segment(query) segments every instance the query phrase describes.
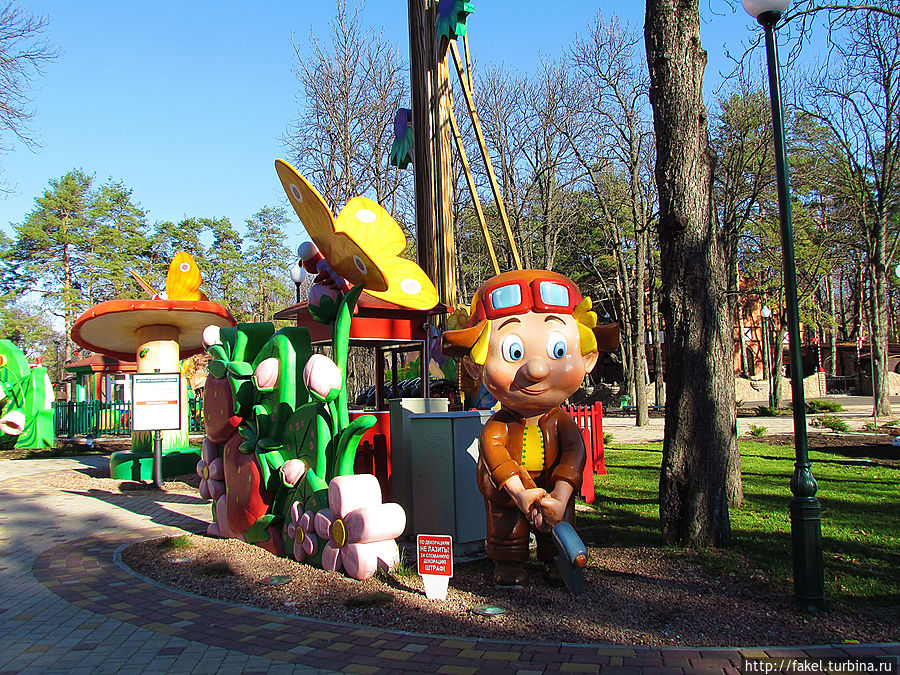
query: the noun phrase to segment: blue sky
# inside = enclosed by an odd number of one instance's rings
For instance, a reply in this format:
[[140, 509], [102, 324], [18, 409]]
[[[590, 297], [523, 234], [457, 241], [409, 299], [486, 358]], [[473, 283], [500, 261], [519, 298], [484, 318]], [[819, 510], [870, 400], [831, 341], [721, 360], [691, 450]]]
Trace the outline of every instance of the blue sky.
[[[36, 83], [32, 129], [40, 146], [35, 152], [19, 144], [0, 157], [2, 176], [13, 193], [0, 200], [0, 228], [23, 219], [51, 180], [76, 167], [95, 175], [99, 183], [113, 177], [134, 190], [134, 199], [149, 211], [149, 221], [226, 216], [238, 226], [263, 206], [285, 203], [272, 161], [285, 153], [280, 137], [297, 114], [292, 41], [305, 42], [312, 31], [326, 39], [334, 9], [334, 0], [269, 0], [259, 3], [158, 0], [154, 3], [44, 0], [24, 0], [20, 3], [33, 13], [50, 17], [47, 35], [61, 53]], [[505, 63], [526, 72], [536, 69], [541, 55], [555, 55], [586, 27], [597, 11], [615, 14], [639, 27], [643, 26], [643, 3], [635, 0], [587, 2], [579, 0], [555, 0], [549, 13], [545, 3], [532, 0], [474, 0], [476, 12], [468, 19], [470, 44], [479, 63]], [[707, 78], [708, 87], [718, 81], [717, 72], [729, 68], [722, 51], [726, 41], [736, 52], [756, 27], [738, 5], [736, 12], [727, 0], [700, 0], [704, 15], [703, 40], [710, 57]], [[384, 37], [407, 54], [406, 2], [402, 0], [367, 0], [363, 13], [365, 23], [384, 27]], [[301, 226], [295, 222], [289, 235], [291, 246], [302, 240]]]

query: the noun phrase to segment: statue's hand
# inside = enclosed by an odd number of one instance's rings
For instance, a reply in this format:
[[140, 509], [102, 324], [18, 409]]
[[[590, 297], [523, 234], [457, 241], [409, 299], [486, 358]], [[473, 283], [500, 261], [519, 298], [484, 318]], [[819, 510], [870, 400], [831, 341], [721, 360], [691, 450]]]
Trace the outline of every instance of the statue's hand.
[[561, 501], [551, 493], [538, 501], [532, 509], [533, 515], [529, 518], [534, 524], [536, 528], [544, 532], [548, 531], [557, 524], [562, 521], [565, 513], [567, 502]]
[[541, 499], [546, 497], [547, 493], [543, 488], [533, 488], [531, 489], [523, 489], [513, 493], [514, 500], [519, 510], [531, 519], [530, 514], [534, 507]]

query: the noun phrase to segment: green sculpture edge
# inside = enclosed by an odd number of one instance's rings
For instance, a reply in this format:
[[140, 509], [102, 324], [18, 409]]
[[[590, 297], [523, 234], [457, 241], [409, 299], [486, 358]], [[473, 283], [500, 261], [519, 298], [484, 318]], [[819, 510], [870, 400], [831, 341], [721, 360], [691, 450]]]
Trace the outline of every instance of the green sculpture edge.
[[[153, 481], [153, 466], [154, 458], [152, 454], [147, 455], [130, 450], [114, 452], [110, 457], [110, 478], [118, 480]], [[172, 449], [162, 455], [162, 473], [163, 477], [169, 477], [193, 473], [200, 458], [199, 450], [189, 447], [184, 448]]]

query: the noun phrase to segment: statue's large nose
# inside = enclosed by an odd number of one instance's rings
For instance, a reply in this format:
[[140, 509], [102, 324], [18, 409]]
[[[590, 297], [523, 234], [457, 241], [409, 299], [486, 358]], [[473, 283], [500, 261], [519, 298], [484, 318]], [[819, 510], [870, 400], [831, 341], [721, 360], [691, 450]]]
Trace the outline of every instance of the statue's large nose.
[[524, 364], [520, 371], [524, 379], [533, 383], [539, 382], [546, 378], [550, 371], [548, 360], [544, 358], [539, 357], [531, 359]]

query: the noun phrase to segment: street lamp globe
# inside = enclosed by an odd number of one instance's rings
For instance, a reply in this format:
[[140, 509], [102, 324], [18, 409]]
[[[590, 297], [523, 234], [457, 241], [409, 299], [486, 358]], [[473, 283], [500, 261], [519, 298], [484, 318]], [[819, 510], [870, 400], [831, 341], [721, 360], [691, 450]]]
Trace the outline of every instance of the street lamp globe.
[[767, 319], [771, 316], [771, 312], [770, 308], [766, 305], [765, 305], [760, 309], [760, 314], [762, 318]]
[[769, 12], [776, 12], [780, 15], [790, 6], [790, 0], [742, 0], [743, 8], [754, 18], [758, 18], [763, 14]]
[[291, 268], [290, 273], [291, 280], [297, 285], [301, 284], [304, 280], [306, 278], [307, 274], [305, 270], [299, 263], [295, 263], [293, 267]]

